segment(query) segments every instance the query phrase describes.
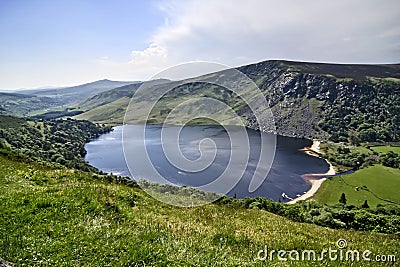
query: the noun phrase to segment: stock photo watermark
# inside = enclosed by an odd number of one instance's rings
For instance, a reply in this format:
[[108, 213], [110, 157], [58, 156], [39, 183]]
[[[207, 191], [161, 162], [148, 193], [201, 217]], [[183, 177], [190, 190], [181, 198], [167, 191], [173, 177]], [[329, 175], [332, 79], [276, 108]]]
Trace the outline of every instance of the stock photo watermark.
[[357, 262], [363, 261], [368, 262], [387, 262], [392, 263], [396, 262], [396, 254], [381, 255], [383, 254], [375, 254], [369, 250], [347, 249], [348, 245], [347, 240], [343, 239], [339, 239], [336, 243], [336, 247], [330, 247], [319, 252], [315, 250], [311, 249], [297, 250], [282, 250], [284, 249], [277, 250], [269, 248], [268, 245], [265, 245], [264, 249], [258, 251], [257, 256], [257, 260], [262, 261], [272, 261], [276, 260], [281, 261], [334, 261]]

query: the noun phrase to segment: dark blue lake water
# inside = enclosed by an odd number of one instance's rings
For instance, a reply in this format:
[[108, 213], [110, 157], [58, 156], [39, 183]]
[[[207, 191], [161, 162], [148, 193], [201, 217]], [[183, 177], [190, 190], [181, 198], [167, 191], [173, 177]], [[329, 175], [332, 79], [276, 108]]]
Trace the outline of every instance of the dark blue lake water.
[[[87, 154], [85, 158], [91, 165], [105, 172], [128, 177], [135, 179], [136, 170], [131, 175], [124, 156], [124, 148], [129, 150], [129, 157], [128, 161], [131, 168], [137, 170], [141, 178], [148, 177], [152, 175], [147, 163], [149, 157], [155, 170], [173, 184], [197, 187], [208, 183], [223, 173], [226, 168], [233, 153], [241, 153], [242, 146], [241, 142], [231, 143], [227, 132], [220, 126], [185, 126], [179, 136], [179, 147], [182, 154], [188, 159], [193, 161], [200, 158], [199, 142], [206, 138], [212, 139], [217, 151], [211, 165], [199, 171], [194, 172], [183, 170], [171, 163], [163, 152], [166, 144], [175, 141], [161, 138], [162, 127], [158, 125], [150, 125], [146, 126], [145, 140], [146, 154], [139, 148], [144, 144], [140, 132], [143, 132], [143, 126], [135, 125], [115, 126], [113, 131], [103, 135], [87, 144], [86, 145]], [[329, 168], [325, 160], [308, 155], [298, 150], [304, 147], [311, 146], [311, 140], [276, 136], [276, 149], [272, 165], [266, 177], [257, 177], [263, 180], [260, 186], [253, 192], [249, 192], [249, 186], [260, 157], [261, 143], [261, 134], [269, 142], [274, 136], [249, 129], [246, 129], [250, 146], [249, 158], [244, 169], [240, 164], [231, 164], [232, 172], [235, 179], [242, 175], [239, 181], [228, 193], [220, 191], [217, 186], [213, 192], [227, 194], [228, 196], [240, 198], [260, 196], [278, 200], [284, 192], [289, 196], [294, 198], [297, 194], [301, 194], [309, 189], [310, 185], [301, 178], [302, 174], [315, 173], [325, 173]], [[123, 145], [123, 127], [125, 147]], [[174, 130], [173, 126], [166, 126]], [[259, 166], [264, 167], [262, 161]]]

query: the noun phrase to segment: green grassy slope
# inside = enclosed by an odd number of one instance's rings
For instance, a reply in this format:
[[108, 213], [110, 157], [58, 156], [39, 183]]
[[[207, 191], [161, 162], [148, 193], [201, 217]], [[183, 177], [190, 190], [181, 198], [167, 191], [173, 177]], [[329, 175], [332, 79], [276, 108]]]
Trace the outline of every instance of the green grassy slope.
[[[224, 89], [213, 86], [206, 86], [203, 84], [194, 84], [196, 85], [178, 87], [164, 96], [153, 108], [149, 118], [149, 123], [162, 123], [166, 118], [169, 112], [178, 105], [199, 97], [208, 97], [229, 103], [233, 107], [238, 103], [235, 97], [227, 93], [223, 94]], [[106, 103], [84, 113], [74, 117], [74, 118], [94, 121], [98, 122], [115, 123], [122, 123], [125, 115], [126, 109], [131, 98], [124, 96], [114, 101]], [[177, 125], [184, 121], [189, 120], [204, 110], [212, 110], [214, 106], [205, 106], [194, 101], [190, 105], [186, 105], [178, 118], [171, 117]], [[130, 118], [130, 123], [144, 123], [147, 116], [146, 112], [151, 102], [146, 97], [151, 96], [151, 92], [148, 93], [144, 93], [144, 97], [139, 102], [131, 105], [135, 117]], [[226, 124], [231, 124], [229, 115], [215, 113], [214, 119], [218, 118], [222, 121], [226, 121]], [[96, 102], [90, 102], [91, 106]], [[154, 88], [150, 86], [149, 90]]]
[[376, 147], [371, 147], [372, 150], [382, 154], [386, 154], [387, 152], [392, 151], [395, 153], [400, 154], [400, 146], [374, 146]]
[[130, 99], [129, 97], [123, 97], [111, 102], [104, 105], [99, 106], [88, 111], [82, 114], [75, 116], [74, 115], [74, 119], [83, 120], [88, 120], [100, 123], [117, 124], [122, 124], [126, 109], [129, 103]]
[[[92, 174], [69, 169], [56, 169], [18, 158], [11, 159], [4, 150], [0, 154], [0, 245], [0, 258], [24, 266], [196, 266], [253, 266], [261, 263], [256, 259], [257, 252], [267, 244], [269, 248], [291, 250], [314, 249], [319, 252], [330, 247], [335, 248], [335, 243], [340, 237], [349, 241], [349, 248], [361, 250], [369, 249], [375, 254], [397, 254], [400, 241], [397, 236], [347, 230], [334, 230], [309, 224], [296, 223], [264, 211], [245, 209], [213, 204], [194, 208], [181, 208], [168, 206], [151, 198], [140, 189], [94, 179]], [[288, 263], [280, 262], [279, 266], [317, 266], [320, 262]], [[344, 262], [322, 262], [321, 265], [344, 266]], [[363, 266], [369, 265], [364, 261]], [[371, 262], [370, 266], [377, 266]]]
[[[329, 204], [337, 204], [342, 193], [345, 193], [347, 200], [347, 204], [359, 206], [367, 200], [370, 206], [374, 207], [378, 204], [382, 204], [389, 203], [384, 200], [390, 200], [399, 204], [400, 204], [400, 195], [398, 189], [400, 182], [400, 170], [379, 165], [375, 165], [373, 166], [359, 170], [352, 174], [341, 177], [334, 177], [330, 180], [325, 181], [314, 197], [317, 202]], [[359, 191], [355, 191], [355, 187], [359, 187]], [[362, 189], [364, 185], [368, 190]]]
[[131, 98], [136, 90], [140, 87], [142, 83], [136, 83], [119, 87], [97, 94], [91, 96], [78, 103], [76, 103], [72, 106], [84, 111], [88, 111], [97, 107], [102, 106], [117, 100], [121, 98], [126, 97]]

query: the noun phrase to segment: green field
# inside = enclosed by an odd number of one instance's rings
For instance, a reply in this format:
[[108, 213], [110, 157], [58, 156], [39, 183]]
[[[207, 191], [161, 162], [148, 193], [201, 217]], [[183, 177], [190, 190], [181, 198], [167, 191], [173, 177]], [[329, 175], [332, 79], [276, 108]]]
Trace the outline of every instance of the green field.
[[[351, 204], [359, 206], [363, 204], [366, 199], [370, 206], [374, 207], [378, 204], [388, 204], [386, 200], [390, 200], [396, 203], [400, 204], [400, 196], [399, 192], [400, 182], [400, 170], [387, 167], [380, 165], [375, 165], [373, 166], [359, 170], [352, 174], [340, 177], [334, 177], [331, 179], [325, 181], [314, 197], [317, 202], [329, 204], [337, 204], [342, 193], [345, 193], [347, 200], [347, 204]], [[365, 185], [368, 190], [361, 189]], [[359, 187], [359, 191], [356, 191], [355, 187]]]
[[[267, 245], [271, 249], [299, 250], [313, 249], [319, 252], [330, 247], [336, 247], [335, 243], [340, 238], [348, 239], [349, 249], [370, 250], [377, 254], [397, 254], [400, 243], [399, 236], [349, 230], [336, 230], [305, 223], [296, 223], [282, 217], [257, 209], [247, 209], [225, 205], [210, 204], [202, 207], [180, 208], [166, 205], [151, 198], [139, 188], [94, 179], [92, 174], [69, 169], [58, 169], [39, 165], [17, 157], [12, 160], [0, 153], [0, 212], [0, 257], [21, 266], [256, 266], [269, 266], [271, 262], [261, 262], [257, 260], [257, 252]], [[276, 262], [280, 266], [336, 266], [351, 265], [344, 262]], [[363, 262], [363, 266], [377, 266], [367, 262]]]
[[371, 147], [372, 150], [377, 152], [380, 153], [384, 154], [390, 151], [394, 151], [392, 152], [399, 154], [400, 156], [400, 146], [374, 146], [376, 147]]

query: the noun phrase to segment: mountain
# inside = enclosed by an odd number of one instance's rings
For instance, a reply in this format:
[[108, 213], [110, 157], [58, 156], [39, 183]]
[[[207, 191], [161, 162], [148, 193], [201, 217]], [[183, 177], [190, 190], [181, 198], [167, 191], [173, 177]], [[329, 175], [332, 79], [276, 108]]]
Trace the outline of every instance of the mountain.
[[115, 101], [121, 98], [127, 97], [131, 98], [136, 90], [143, 84], [139, 82], [138, 83], [132, 84], [127, 85], [119, 87], [90, 96], [82, 101], [81, 101], [76, 104], [77, 108], [83, 110], [88, 111], [93, 109], [99, 106], [102, 106]]
[[268, 61], [238, 68], [256, 82], [270, 102], [276, 125], [280, 134], [294, 136], [329, 139], [333, 141], [348, 141], [354, 143], [368, 141], [400, 141], [399, 131], [400, 119], [400, 64], [374, 65], [359, 65], [307, 63], [284, 61]]
[[[72, 105], [75, 109], [84, 111], [84, 113], [74, 117], [77, 119], [89, 120], [97, 122], [116, 124], [121, 124], [127, 107], [133, 95], [143, 84], [143, 82], [137, 82], [137, 83], [115, 88], [89, 97], [80, 102], [76, 103]], [[164, 79], [157, 79], [146, 82], [146, 85], [155, 86], [161, 86], [172, 81]]]
[[[144, 82], [135, 82], [137, 83], [130, 84], [99, 93], [91, 96], [75, 104], [74, 107], [80, 110], [89, 111], [97, 107], [103, 106], [107, 104], [125, 98], [129, 98], [129, 100]], [[146, 82], [146, 84], [156, 85], [165, 83], [171, 81], [164, 79], [157, 79]]]
[[81, 100], [93, 95], [122, 86], [130, 84], [137, 83], [138, 82], [130, 82], [112, 81], [105, 79], [77, 86], [69, 87], [46, 89], [24, 90], [20, 93], [38, 96], [56, 98], [64, 104], [70, 104]]
[[[239, 67], [237, 69], [248, 76], [260, 89], [271, 109], [277, 133], [281, 135], [312, 138], [357, 144], [361, 142], [385, 142], [400, 141], [400, 64], [380, 64], [371, 65], [315, 63], [272, 60]], [[130, 100], [140, 86], [145, 85], [146, 90], [141, 90], [142, 94], [130, 108], [137, 117], [131, 123], [161, 123], [178, 104], [191, 101], [192, 105], [186, 108], [187, 116], [174, 123], [180, 123], [206, 110], [215, 113], [216, 118], [221, 119], [223, 124], [236, 124], [232, 116], [219, 112], [216, 105], [203, 105], [199, 99], [203, 97], [210, 97], [225, 103], [237, 113], [248, 127], [265, 131], [272, 130], [265, 122], [258, 123], [252, 110], [236, 95], [226, 88], [237, 85], [227, 83], [225, 87], [197, 82], [195, 78], [182, 81], [157, 80], [144, 83], [140, 82], [122, 82], [103, 80], [78, 86], [63, 88], [20, 91], [24, 94], [4, 93], [0, 94], [0, 113], [21, 116], [28, 116], [38, 119], [44, 118], [71, 117], [112, 124], [122, 124]], [[161, 98], [154, 107], [149, 117], [145, 117], [151, 101], [166, 85], [175, 88]], [[215, 80], [229, 74], [230, 69], [201, 76], [198, 80]], [[211, 123], [201, 119], [191, 123]]]
[[[244, 266], [281, 264], [289, 256], [294, 265], [355, 266], [359, 251], [371, 261], [363, 259], [362, 266], [376, 266], [375, 260], [385, 258], [387, 262], [395, 262], [400, 244], [399, 233], [400, 210], [398, 204], [381, 204], [375, 207], [355, 204], [349, 192], [363, 198], [369, 194], [375, 198], [385, 193], [381, 201], [389, 202], [396, 188], [385, 189], [389, 186], [398, 185], [394, 179], [399, 171], [379, 165], [354, 172], [351, 180], [339, 177], [326, 180], [327, 186], [338, 185], [340, 189], [329, 187], [317, 201], [295, 203], [290, 205], [262, 198], [239, 199], [223, 197], [216, 202], [202, 206], [185, 208], [168, 205], [153, 198], [135, 182], [124, 177], [109, 175], [86, 167], [84, 143], [108, 129], [86, 121], [62, 120], [36, 121], [6, 116], [0, 116], [0, 226], [0, 265], [33, 266], [39, 265], [92, 266], [135, 266], [139, 265], [162, 266]], [[320, 137], [356, 142], [367, 140], [399, 140], [399, 65], [350, 66], [345, 65], [268, 61], [239, 68], [256, 82], [271, 106], [279, 133], [288, 135]], [[160, 100], [150, 116], [151, 122], [156, 123], [166, 118], [175, 104], [202, 96], [213, 97], [226, 103], [243, 118], [249, 127], [262, 129], [263, 125], [255, 123], [253, 115], [237, 96], [215, 85], [206, 85], [188, 80], [183, 84], [176, 81], [154, 81], [133, 104], [134, 111], [140, 112], [158, 90], [171, 85], [174, 89]], [[140, 88], [138, 84], [119, 87], [93, 95], [69, 105], [85, 113], [77, 116], [91, 116], [92, 120], [108, 122], [121, 122], [130, 98]], [[59, 98], [16, 94], [0, 94], [0, 103], [6, 103], [1, 107], [8, 112], [31, 112], [28, 107], [45, 109], [58, 108]], [[209, 194], [188, 188], [144, 183], [144, 187], [154, 187], [158, 192], [181, 197], [189, 203], [191, 198]], [[346, 263], [335, 263], [325, 255], [326, 250], [332, 247], [344, 251]], [[328, 197], [337, 190], [346, 190], [347, 204], [338, 204], [338, 197], [334, 196], [331, 206]], [[211, 107], [192, 104], [194, 113]], [[386, 173], [390, 174], [392, 183], [388, 185], [381, 179]], [[205, 75], [204, 80], [226, 74], [221, 72]], [[336, 152], [344, 155], [348, 153], [335, 148]], [[301, 255], [305, 262], [295, 262]], [[354, 183], [357, 174], [360, 184]]]
[[[351, 143], [381, 141], [400, 141], [400, 64], [367, 65], [314, 63], [273, 60], [244, 66], [237, 68], [256, 83], [270, 104], [274, 119], [277, 133], [282, 135], [343, 141]], [[171, 91], [158, 102], [149, 118], [148, 123], [161, 123], [176, 105], [190, 99], [207, 96], [220, 100], [232, 107], [239, 114], [243, 117], [247, 126], [254, 129], [264, 128], [255, 122], [254, 114], [242, 103], [240, 99], [226, 89], [192, 82], [189, 78], [186, 85], [181, 85]], [[117, 99], [104, 105], [92, 103], [97, 99], [104, 99], [99, 96], [93, 97], [91, 104], [86, 107], [96, 107], [76, 117], [104, 123], [122, 123], [130, 98], [128, 93], [121, 97], [117, 96], [118, 90], [107, 92], [107, 99]], [[132, 106], [136, 114], [141, 114], [149, 103], [145, 96]], [[212, 106], [206, 107], [194, 104], [190, 108], [193, 115], [205, 108], [212, 110]], [[157, 91], [161, 85], [147, 86], [148, 96]], [[228, 70], [204, 76], [200, 79], [208, 79], [213, 76], [226, 74]], [[135, 123], [144, 123], [139, 118]], [[230, 118], [223, 118], [228, 124]]]
[[78, 109], [77, 109], [75, 104], [89, 97], [115, 88], [132, 84], [136, 84], [139, 82], [125, 82], [104, 80], [94, 82], [72, 87], [64, 87], [40, 89], [28, 89], [18, 90], [14, 92], [0, 92], [0, 114], [4, 114], [25, 117], [31, 117], [35, 119], [48, 119], [76, 115], [84, 112]]

